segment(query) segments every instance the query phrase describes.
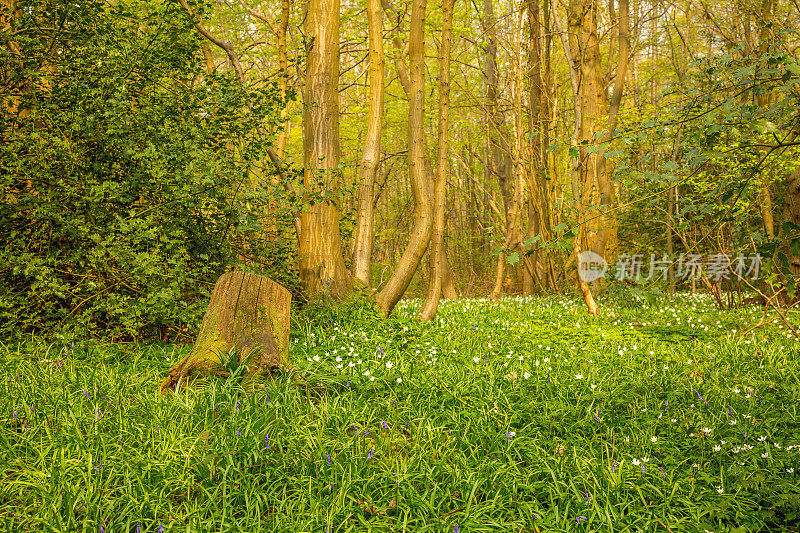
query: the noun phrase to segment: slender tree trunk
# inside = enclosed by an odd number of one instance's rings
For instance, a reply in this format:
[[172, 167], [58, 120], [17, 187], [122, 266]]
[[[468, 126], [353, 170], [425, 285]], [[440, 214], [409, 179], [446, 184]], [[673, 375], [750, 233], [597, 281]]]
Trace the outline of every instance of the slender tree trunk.
[[450, 59], [452, 22], [453, 16], [454, 0], [442, 0], [442, 28], [439, 61], [440, 74], [439, 79], [439, 97], [438, 140], [436, 174], [434, 185], [434, 207], [433, 211], [434, 225], [430, 249], [432, 270], [427, 296], [422, 308], [419, 313], [419, 318], [423, 321], [430, 321], [435, 316], [442, 293], [444, 273], [444, 243], [446, 192], [446, 177], [448, 168], [449, 130]]
[[[497, 22], [494, 12], [494, 0], [484, 0], [484, 15], [483, 26], [487, 42], [485, 49], [486, 57], [485, 69], [486, 79], [486, 113], [488, 125], [488, 154], [491, 158], [488, 176], [496, 174], [504, 206], [505, 226], [503, 246], [497, 258], [495, 272], [495, 281], [490, 297], [495, 300], [502, 290], [506, 260], [506, 250], [512, 241], [516, 223], [516, 211], [514, 205], [513, 181], [511, 156], [505, 131], [503, 114], [499, 111], [498, 100]], [[486, 185], [488, 190], [488, 179]]]
[[433, 227], [433, 186], [431, 178], [426, 172], [424, 157], [425, 153], [424, 124], [424, 71], [425, 67], [424, 48], [424, 26], [426, 11], [426, 0], [412, 0], [411, 22], [409, 48], [409, 134], [408, 163], [413, 195], [415, 200], [414, 219], [408, 244], [395, 270], [385, 286], [376, 296], [377, 307], [382, 314], [387, 315], [391, 312], [407, 288], [429, 243]]
[[[514, 123], [515, 143], [512, 158], [512, 170], [513, 184], [506, 182], [506, 194], [512, 196], [508, 198], [504, 195], [506, 218], [506, 228], [503, 249], [499, 255], [496, 265], [495, 282], [490, 295], [490, 300], [497, 300], [502, 293], [506, 274], [508, 258], [507, 251], [518, 250], [520, 245], [519, 222], [522, 209], [522, 196], [524, 192], [525, 171], [524, 164], [524, 159], [529, 151], [524, 149], [528, 143], [524, 138], [522, 103], [523, 84], [522, 75], [521, 56], [522, 42], [517, 42], [513, 45], [515, 50], [514, 69]], [[522, 36], [522, 13], [520, 12], [516, 21], [515, 36]], [[495, 93], [495, 101], [491, 104], [497, 105]]]
[[[760, 171], [759, 194], [759, 200], [765, 232], [768, 239], [772, 241], [775, 237], [772, 196], [770, 189], [771, 181], [769, 172]], [[770, 43], [774, 38], [774, 33], [771, 26], [775, 4], [775, 0], [761, 0], [761, 25], [759, 49], [760, 54], [766, 54], [769, 49]], [[769, 103], [771, 96], [771, 91], [767, 91], [757, 96], [757, 102], [759, 106], [766, 107]]]
[[[593, 251], [599, 255], [605, 256], [607, 261], [613, 263], [616, 254], [617, 238], [617, 222], [616, 209], [618, 202], [616, 187], [613, 182], [614, 165], [601, 153], [598, 158], [598, 185], [600, 200], [601, 215], [598, 224], [599, 228]], [[628, 0], [619, 0], [618, 27], [617, 33], [619, 54], [608, 115], [606, 133], [603, 138], [603, 142], [609, 142], [612, 138], [618, 124], [619, 112], [627, 74], [628, 58], [630, 53], [629, 26], [629, 11]]]
[[449, 264], [448, 255], [448, 247], [445, 239], [442, 246], [443, 251], [441, 256], [442, 260], [442, 298], [449, 300], [458, 298], [459, 294], [455, 284], [454, 276]]
[[366, 287], [370, 287], [370, 276], [371, 260], [374, 232], [374, 206], [373, 201], [375, 177], [380, 159], [380, 148], [384, 93], [384, 79], [383, 24], [382, 25], [380, 0], [369, 0], [367, 8], [369, 31], [369, 58], [370, 62], [369, 81], [370, 88], [367, 130], [359, 176], [357, 218], [354, 239], [355, 243], [353, 263], [354, 277]]
[[307, 295], [312, 297], [326, 293], [336, 298], [342, 298], [351, 289], [351, 280], [344, 263], [339, 226], [338, 189], [341, 179], [339, 167], [340, 156], [338, 94], [339, 66], [339, 0], [309, 0], [306, 29], [310, 44], [307, 58], [304, 115], [304, 188], [311, 206], [301, 214], [299, 244], [300, 277]]
[[280, 159], [284, 159], [290, 124], [288, 120], [288, 102], [286, 102], [288, 88], [289, 74], [288, 76], [289, 68], [287, 48], [287, 33], [291, 4], [291, 0], [281, 0], [281, 19], [277, 31], [277, 41], [279, 68], [280, 72], [278, 82], [278, 88], [281, 96], [284, 100], [280, 115], [282, 125], [278, 133], [276, 144], [276, 151], [277, 155]]
[[[548, 159], [546, 149], [549, 143], [550, 107], [549, 88], [552, 82], [549, 62], [550, 40], [550, 3], [546, 0], [540, 7], [540, 0], [528, 0], [529, 37], [528, 54], [528, 73], [531, 140], [530, 145], [530, 169], [528, 173], [528, 210], [529, 216], [527, 238], [540, 236], [540, 242], [550, 239], [551, 220], [550, 197], [548, 179]], [[534, 283], [538, 283], [542, 291], [548, 288], [549, 270], [545, 264], [550, 261], [537, 241], [533, 246], [532, 254], [526, 259], [524, 294], [532, 294]], [[544, 51], [542, 46], [541, 23], [540, 13], [544, 15], [545, 42]]]
[[[569, 45], [574, 67], [573, 78], [577, 78], [577, 91], [574, 96], [576, 104], [575, 139], [578, 145], [578, 156], [573, 167], [573, 180], [578, 182], [577, 211], [577, 228], [573, 245], [576, 264], [579, 267], [582, 250], [587, 250], [589, 246], [585, 224], [586, 220], [585, 209], [591, 202], [593, 188], [596, 182], [596, 156], [590, 156], [581, 142], [593, 143], [596, 130], [595, 123], [604, 94], [600, 77], [600, 58], [596, 24], [597, 6], [592, 0], [570, 0], [568, 8]], [[599, 312], [587, 282], [579, 277], [579, 285], [590, 316]]]

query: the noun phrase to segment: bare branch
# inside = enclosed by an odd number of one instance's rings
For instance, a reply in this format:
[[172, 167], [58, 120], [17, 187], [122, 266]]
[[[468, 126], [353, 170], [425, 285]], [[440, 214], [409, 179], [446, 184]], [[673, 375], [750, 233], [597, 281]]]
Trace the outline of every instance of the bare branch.
[[266, 24], [271, 32], [275, 35], [277, 35], [277, 31], [268, 18], [264, 15], [256, 11], [246, 4], [244, 0], [239, 0], [240, 5], [252, 16], [260, 20]]

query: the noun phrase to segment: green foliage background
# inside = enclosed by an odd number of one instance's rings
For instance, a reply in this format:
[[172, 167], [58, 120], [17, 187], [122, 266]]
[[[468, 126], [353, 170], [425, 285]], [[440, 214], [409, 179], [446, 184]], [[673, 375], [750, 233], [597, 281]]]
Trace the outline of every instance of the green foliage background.
[[271, 232], [260, 226], [271, 194], [245, 187], [259, 172], [256, 166], [270, 141], [279, 102], [274, 86], [245, 89], [233, 77], [205, 75], [198, 60], [200, 43], [180, 7], [169, 3], [121, 2], [112, 7], [103, 2], [80, 3], [41, 2], [23, 6], [13, 27], [0, 36], [6, 46], [12, 39], [19, 49], [19, 55], [0, 45], [0, 63], [6, 65], [0, 87], [0, 194], [0, 330], [5, 337], [33, 333], [85, 334], [120, 339], [180, 335], [182, 327], [198, 324], [215, 278], [238, 259], [237, 243], [245, 233], [254, 244], [248, 250], [255, 268], [284, 282], [290, 280], [286, 242], [287, 210], [272, 209]]

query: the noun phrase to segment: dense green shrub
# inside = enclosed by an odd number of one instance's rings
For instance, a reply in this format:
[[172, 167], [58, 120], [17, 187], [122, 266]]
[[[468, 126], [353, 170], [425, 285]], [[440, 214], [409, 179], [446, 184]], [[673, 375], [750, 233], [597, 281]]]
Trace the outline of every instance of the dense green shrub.
[[[35, 2], [22, 5], [11, 25], [1, 33], [0, 60], [5, 66], [0, 84], [0, 306], [4, 335], [34, 332], [86, 334], [116, 338], [139, 338], [175, 334], [199, 322], [210, 290], [217, 276], [235, 263], [240, 254], [234, 243], [265, 240], [259, 217], [271, 198], [248, 187], [271, 139], [279, 102], [275, 87], [245, 88], [230, 75], [208, 75], [201, 68], [198, 37], [177, 4], [154, 2], [85, 3]], [[291, 261], [286, 252], [286, 210], [267, 226], [274, 229], [268, 246], [248, 246], [249, 255], [271, 252], [272, 266], [258, 267], [270, 274], [286, 272]]]

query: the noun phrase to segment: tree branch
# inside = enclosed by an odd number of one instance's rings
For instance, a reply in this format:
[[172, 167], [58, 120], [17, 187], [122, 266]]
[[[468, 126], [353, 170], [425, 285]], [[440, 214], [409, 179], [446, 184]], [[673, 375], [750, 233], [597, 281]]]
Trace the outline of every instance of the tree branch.
[[278, 33], [268, 18], [262, 14], [256, 11], [247, 5], [244, 0], [239, 0], [240, 5], [252, 16], [260, 20], [266, 24], [271, 32], [276, 35]]

